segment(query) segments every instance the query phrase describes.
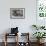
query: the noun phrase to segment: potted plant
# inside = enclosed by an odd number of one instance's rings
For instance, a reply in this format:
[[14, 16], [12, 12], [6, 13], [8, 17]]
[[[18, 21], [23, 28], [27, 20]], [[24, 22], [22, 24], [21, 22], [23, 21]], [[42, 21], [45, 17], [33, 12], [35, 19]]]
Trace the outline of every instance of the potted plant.
[[43, 36], [46, 36], [46, 33], [44, 32], [36, 32], [33, 34], [37, 39], [38, 43], [42, 43], [40, 41], [42, 38], [46, 38]]

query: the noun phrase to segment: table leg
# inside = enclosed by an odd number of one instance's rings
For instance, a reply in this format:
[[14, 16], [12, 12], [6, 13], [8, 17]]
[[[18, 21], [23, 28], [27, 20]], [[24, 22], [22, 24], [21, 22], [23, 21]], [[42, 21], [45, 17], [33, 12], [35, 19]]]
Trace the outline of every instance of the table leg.
[[5, 46], [7, 46], [7, 35], [5, 35], [5, 40], [4, 43], [5, 41]]

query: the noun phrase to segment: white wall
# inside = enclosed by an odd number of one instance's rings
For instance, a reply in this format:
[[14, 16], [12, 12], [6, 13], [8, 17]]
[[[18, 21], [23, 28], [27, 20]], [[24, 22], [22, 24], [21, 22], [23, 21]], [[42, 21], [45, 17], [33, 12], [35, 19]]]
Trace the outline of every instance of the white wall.
[[[33, 31], [32, 32], [31, 26], [32, 24], [36, 24], [36, 0], [0, 0], [0, 34], [4, 33], [5, 32], [9, 32], [7, 31], [11, 32], [8, 30], [8, 31], [6, 30], [12, 27], [17, 27], [15, 26], [19, 27], [19, 31], [22, 32], [30, 32], [31, 35]], [[10, 19], [10, 8], [25, 8], [25, 19]]]

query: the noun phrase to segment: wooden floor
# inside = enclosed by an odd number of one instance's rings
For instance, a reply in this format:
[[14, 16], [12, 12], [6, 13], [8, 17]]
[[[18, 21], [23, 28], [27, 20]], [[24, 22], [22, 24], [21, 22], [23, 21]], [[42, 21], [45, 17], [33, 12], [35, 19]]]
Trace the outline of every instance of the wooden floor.
[[[37, 46], [37, 43], [32, 42], [31, 44], [30, 42], [30, 46]], [[9, 43], [8, 42], [8, 46], [15, 46], [15, 43], [11, 43], [13, 42]], [[5, 46], [3, 45], [5, 44], [0, 42], [0, 46]], [[45, 42], [44, 45], [41, 46], [46, 46], [46, 44]]]

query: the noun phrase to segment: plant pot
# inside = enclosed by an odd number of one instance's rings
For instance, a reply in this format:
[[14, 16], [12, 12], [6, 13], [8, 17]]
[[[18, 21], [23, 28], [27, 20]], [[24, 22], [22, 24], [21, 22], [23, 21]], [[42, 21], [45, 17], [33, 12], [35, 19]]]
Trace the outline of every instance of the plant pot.
[[46, 39], [40, 39], [40, 43], [44, 43], [44, 40]]
[[39, 39], [36, 41], [40, 44], [43, 43], [45, 39]]
[[37, 43], [40, 43], [40, 39], [37, 39]]

